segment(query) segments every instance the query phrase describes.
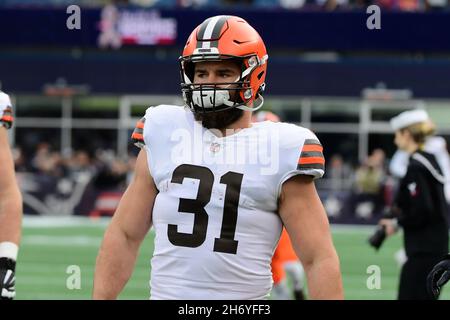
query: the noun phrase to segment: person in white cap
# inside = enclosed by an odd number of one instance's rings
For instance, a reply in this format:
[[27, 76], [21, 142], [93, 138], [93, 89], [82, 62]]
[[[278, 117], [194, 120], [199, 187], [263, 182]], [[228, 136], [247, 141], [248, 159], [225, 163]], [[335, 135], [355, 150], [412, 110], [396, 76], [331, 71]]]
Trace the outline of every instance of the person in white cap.
[[[435, 156], [445, 178], [444, 191], [447, 202], [450, 204], [450, 158], [446, 141], [442, 136], [431, 135], [425, 139], [424, 151], [431, 153]], [[409, 160], [409, 154], [405, 151], [398, 149], [393, 156], [389, 164], [389, 170], [392, 176], [398, 179], [402, 178], [406, 173]], [[402, 118], [393, 118], [392, 121], [393, 125], [398, 126], [402, 124], [402, 121], [412, 121], [409, 119], [416, 119], [419, 121], [431, 121], [426, 111], [422, 110], [413, 110], [402, 113]]]
[[[450, 205], [450, 158], [446, 141], [443, 137], [435, 135], [431, 135], [426, 138], [424, 146], [424, 151], [431, 153], [435, 156], [445, 178], [444, 191], [446, 200]], [[401, 179], [406, 173], [409, 161], [409, 154], [405, 151], [398, 149], [394, 154], [389, 164], [389, 173], [396, 179]], [[424, 119], [427, 121], [431, 121], [428, 114], [423, 110], [413, 110], [405, 113], [402, 119], [406, 120], [414, 118], [420, 119]], [[402, 265], [406, 262], [406, 255], [403, 248], [396, 253], [396, 258], [399, 264]]]
[[7, 129], [11, 128], [13, 121], [11, 100], [8, 95], [0, 91], [0, 191], [0, 300], [9, 300], [15, 298], [15, 270], [21, 234], [22, 204], [22, 198], [15, 177], [14, 164], [13, 159], [9, 145]]
[[434, 133], [434, 126], [425, 111], [421, 110], [405, 111], [391, 120], [391, 125], [395, 132], [395, 143], [399, 149], [407, 152], [409, 156], [407, 170], [399, 182], [399, 186], [391, 208], [392, 219], [381, 219], [380, 223], [385, 229], [386, 235], [390, 236], [396, 232], [396, 223], [403, 228], [404, 236], [404, 244], [407, 260], [402, 268], [400, 280], [398, 299], [403, 300], [424, 300], [437, 298], [427, 291], [427, 277], [433, 267], [448, 251], [448, 223], [447, 219], [448, 207], [444, 193], [445, 178], [435, 156], [423, 150], [426, 139]]

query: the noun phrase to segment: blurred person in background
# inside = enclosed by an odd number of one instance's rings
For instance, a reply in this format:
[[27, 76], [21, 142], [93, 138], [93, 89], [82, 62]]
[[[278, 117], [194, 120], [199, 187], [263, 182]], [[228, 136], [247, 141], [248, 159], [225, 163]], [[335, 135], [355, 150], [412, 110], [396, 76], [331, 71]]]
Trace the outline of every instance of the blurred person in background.
[[424, 11], [425, 9], [425, 1], [421, 0], [376, 0], [378, 1], [374, 1], [374, 4], [379, 6], [382, 10], [403, 11], [411, 11], [409, 12]]
[[8, 139], [7, 129], [11, 128], [13, 122], [11, 101], [8, 95], [0, 91], [0, 191], [0, 300], [13, 299], [15, 296], [15, 271], [21, 235], [22, 205], [22, 198], [16, 180], [15, 175], [13, 158]]
[[[426, 138], [423, 150], [434, 155], [442, 171], [445, 178], [444, 191], [446, 200], [450, 205], [450, 158], [446, 141], [443, 137], [433, 134]], [[410, 155], [405, 150], [397, 149], [389, 163], [389, 173], [391, 174], [393, 183], [392, 185], [393, 193], [398, 186], [398, 181], [405, 176], [407, 169]], [[400, 266], [406, 262], [407, 258], [403, 248], [398, 250], [395, 256], [397, 261]], [[428, 114], [427, 115], [429, 121], [431, 121]]]
[[[288, 233], [284, 227], [276, 249], [273, 256], [271, 265], [273, 282], [272, 297], [278, 300], [291, 300], [293, 297], [297, 300], [305, 300], [304, 287], [304, 269], [293, 248]], [[255, 122], [270, 121], [275, 122], [279, 122], [280, 120], [279, 116], [269, 111], [260, 111], [252, 115], [252, 121]], [[289, 285], [288, 278], [291, 282], [292, 286]]]
[[332, 193], [338, 193], [349, 188], [350, 186], [352, 175], [353, 174], [352, 169], [350, 165], [344, 161], [343, 157], [339, 154], [333, 154], [328, 162], [326, 178], [330, 180], [330, 186]]
[[375, 213], [380, 213], [384, 205], [384, 185], [386, 174], [384, 166], [385, 154], [383, 150], [379, 149], [375, 149], [363, 164], [356, 170], [355, 181], [354, 209], [355, 214], [362, 218], [370, 218]]
[[[450, 204], [450, 158], [446, 140], [442, 137], [434, 134], [429, 135], [431, 136], [426, 137], [425, 142], [423, 147], [425, 152], [430, 153], [434, 155], [441, 169], [445, 179], [444, 191], [447, 202]], [[404, 177], [406, 173], [409, 161], [409, 155], [405, 150], [398, 149], [393, 156], [389, 164], [389, 171], [391, 175], [397, 179], [400, 179]], [[425, 111], [420, 111], [426, 115], [429, 120], [429, 116]]]
[[447, 6], [448, 8], [449, 3], [448, 0], [426, 0], [425, 2], [425, 6], [428, 11], [438, 11], [445, 10]]
[[123, 189], [125, 182], [127, 181], [130, 168], [128, 164], [124, 161], [118, 158], [112, 153], [110, 158], [102, 156], [103, 157], [98, 158], [97, 167], [97, 174], [94, 180], [94, 184], [98, 189], [102, 191], [115, 190]]
[[91, 161], [91, 157], [87, 151], [85, 150], [77, 150], [69, 160], [66, 165], [68, 166], [71, 174], [74, 175], [78, 173], [87, 172], [92, 172], [93, 170], [93, 166]]
[[403, 228], [404, 238], [404, 245], [407, 259], [402, 268], [399, 287], [398, 300], [421, 300], [436, 299], [427, 290], [427, 277], [433, 267], [448, 251], [448, 207], [444, 193], [445, 178], [436, 158], [433, 154], [424, 151], [426, 139], [432, 135], [435, 129], [426, 112], [422, 110], [406, 111], [391, 119], [391, 125], [395, 132], [395, 143], [397, 147], [409, 154], [409, 163], [405, 174], [400, 180], [398, 189], [392, 205], [390, 218], [381, 219], [379, 223], [384, 229], [387, 236], [393, 235], [397, 229], [397, 224]]
[[357, 191], [358, 193], [372, 195], [376, 198], [379, 194], [385, 177], [384, 164], [384, 153], [381, 149], [376, 149], [367, 159], [362, 166], [359, 167], [356, 172], [356, 182], [355, 180]]
[[133, 158], [131, 155], [129, 162], [124, 161], [116, 156], [113, 150], [97, 150], [95, 162], [96, 173], [91, 184], [91, 194], [95, 194], [95, 200], [92, 202], [93, 206], [89, 214], [91, 217], [106, 216], [112, 216], [118, 205], [128, 182], [129, 176], [131, 175], [130, 171], [133, 164]]
[[15, 169], [16, 173], [19, 172], [26, 172], [27, 170], [27, 165], [25, 157], [21, 147], [16, 146], [16, 147], [12, 149], [12, 152]]

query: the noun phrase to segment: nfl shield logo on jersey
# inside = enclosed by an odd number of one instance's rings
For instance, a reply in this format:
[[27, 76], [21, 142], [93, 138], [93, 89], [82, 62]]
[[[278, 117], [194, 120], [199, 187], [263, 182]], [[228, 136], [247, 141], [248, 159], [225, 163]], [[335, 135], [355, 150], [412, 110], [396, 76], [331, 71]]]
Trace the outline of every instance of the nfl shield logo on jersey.
[[212, 153], [216, 153], [220, 151], [220, 147], [221, 147], [219, 143], [213, 142], [212, 144], [211, 142], [210, 148], [210, 152]]

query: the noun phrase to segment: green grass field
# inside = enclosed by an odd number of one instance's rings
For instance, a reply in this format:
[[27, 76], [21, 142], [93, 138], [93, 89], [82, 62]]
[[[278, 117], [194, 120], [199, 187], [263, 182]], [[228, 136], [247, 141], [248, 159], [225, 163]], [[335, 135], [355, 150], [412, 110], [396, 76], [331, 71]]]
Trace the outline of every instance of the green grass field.
[[[93, 277], [96, 256], [108, 220], [68, 219], [64, 218], [58, 219], [39, 218], [25, 220], [23, 231], [23, 236], [17, 269], [17, 299], [56, 299], [60, 300], [71, 299], [90, 299], [92, 289]], [[375, 252], [367, 243], [368, 236], [373, 232], [373, 228], [364, 227], [332, 226], [334, 242], [340, 258], [346, 299], [395, 299], [400, 268], [394, 258], [395, 252], [401, 248], [401, 235], [396, 236], [387, 240], [380, 252]], [[139, 300], [148, 299], [149, 291], [150, 260], [153, 249], [153, 235], [151, 231], [142, 247], [134, 273], [119, 299], [135, 299]], [[381, 289], [367, 289], [367, 279], [371, 276], [367, 272], [367, 268], [372, 265], [379, 266], [381, 273]], [[81, 273], [81, 289], [68, 289], [67, 282], [73, 283], [69, 266], [78, 266]], [[450, 291], [447, 287], [440, 299], [450, 299]]]

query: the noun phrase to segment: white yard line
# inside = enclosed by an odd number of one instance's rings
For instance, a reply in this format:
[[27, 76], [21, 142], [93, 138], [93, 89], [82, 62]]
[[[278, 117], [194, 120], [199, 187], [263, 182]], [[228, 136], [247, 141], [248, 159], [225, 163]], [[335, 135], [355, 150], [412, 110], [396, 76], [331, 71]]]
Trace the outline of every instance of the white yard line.
[[[23, 226], [29, 228], [75, 227], [81, 226], [82, 227], [104, 227], [108, 225], [112, 218], [108, 217], [92, 218], [81, 216], [60, 217], [48, 216], [25, 216], [23, 222]], [[375, 225], [362, 225], [340, 224], [331, 224], [332, 231], [340, 232], [341, 231], [357, 231], [366, 232], [370, 230], [374, 230]]]
[[23, 220], [23, 226], [27, 228], [48, 228], [71, 227], [88, 227], [103, 228], [107, 226], [112, 219], [108, 217], [93, 218], [77, 216], [69, 217], [57, 217], [35, 216], [25, 216]]
[[103, 237], [85, 236], [58, 236], [36, 235], [25, 235], [22, 240], [22, 244], [30, 246], [61, 246], [65, 247], [70, 246], [96, 247], [99, 247]]

